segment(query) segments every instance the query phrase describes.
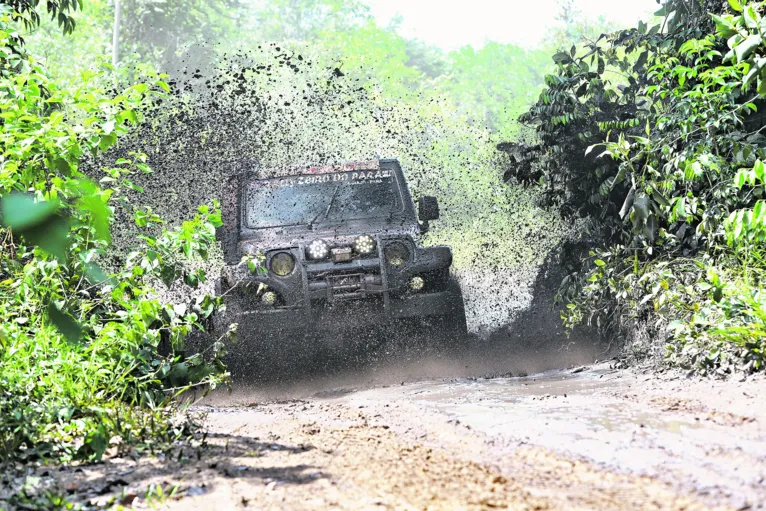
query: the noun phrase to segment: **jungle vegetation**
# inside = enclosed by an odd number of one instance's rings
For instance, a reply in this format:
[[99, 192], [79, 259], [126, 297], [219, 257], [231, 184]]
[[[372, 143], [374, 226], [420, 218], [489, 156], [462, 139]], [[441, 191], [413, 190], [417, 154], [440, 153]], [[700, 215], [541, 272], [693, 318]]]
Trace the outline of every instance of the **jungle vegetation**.
[[764, 198], [766, 147], [763, 110], [766, 91], [766, 62], [763, 36], [766, 24], [762, 2], [731, 0], [727, 2], [670, 0], [664, 4], [655, 23], [601, 35], [595, 40], [555, 53], [556, 71], [545, 77], [546, 85], [535, 104], [519, 119], [535, 128], [537, 139], [511, 171], [509, 179], [542, 184], [546, 202], [557, 205], [567, 217], [583, 219], [585, 228], [580, 237], [592, 251], [563, 283], [561, 297], [567, 308], [563, 318], [569, 324], [592, 323], [612, 337], [625, 336], [628, 350], [638, 358], [654, 357], [671, 366], [719, 374], [762, 370], [766, 361], [766, 295], [763, 290], [766, 213]]
[[[140, 183], [152, 182], [152, 159], [140, 151], [120, 151], [121, 143], [148, 124], [146, 113], [171, 92], [173, 80], [183, 70], [215, 65], [221, 55], [235, 47], [256, 48], [264, 41], [295, 45], [322, 68], [352, 70], [375, 95], [402, 102], [414, 101], [411, 88], [444, 98], [461, 109], [454, 125], [464, 121], [510, 134], [516, 131], [512, 120], [539, 92], [552, 49], [527, 50], [513, 45], [490, 44], [449, 53], [397, 35], [396, 26], [378, 27], [364, 3], [332, 0], [272, 1], [255, 10], [236, 0], [123, 0], [118, 24], [114, 2], [103, 0], [0, 0], [0, 318], [0, 458], [9, 478], [18, 464], [99, 460], [115, 453], [168, 452], [195, 439], [197, 422], [186, 416], [177, 396], [191, 388], [212, 388], [230, 382], [222, 357], [236, 337], [236, 328], [213, 340], [202, 354], [187, 354], [189, 337], [204, 332], [220, 300], [211, 295], [205, 261], [216, 251], [215, 229], [221, 225], [219, 205], [213, 200], [198, 203], [182, 221], [166, 221], [142, 201]], [[119, 221], [130, 223], [132, 245], [114, 248]], [[484, 179], [489, 194], [505, 187], [489, 174]], [[118, 52], [112, 52], [111, 43], [118, 27]], [[471, 144], [467, 130], [457, 144]], [[503, 67], [514, 67], [513, 74], [503, 73]]]
[[[215, 68], [225, 53], [256, 50], [266, 42], [288, 46], [333, 75], [352, 75], [374, 99], [403, 111], [449, 118], [448, 129], [430, 134], [428, 162], [454, 160], [441, 190], [457, 202], [491, 204], [481, 216], [468, 211], [458, 223], [435, 233], [435, 242], [463, 231], [465, 243], [455, 256], [462, 265], [492, 254], [494, 264], [508, 258], [508, 240], [568, 223], [582, 228], [566, 235], [589, 250], [561, 287], [567, 325], [591, 322], [614, 338], [644, 329], [647, 338], [626, 343], [635, 357], [654, 356], [671, 366], [722, 373], [763, 370], [766, 333], [766, 300], [760, 286], [764, 268], [766, 151], [761, 110], [766, 89], [765, 25], [762, 2], [667, 0], [653, 22], [625, 30], [581, 17], [570, 1], [562, 3], [561, 22], [538, 49], [495, 43], [448, 52], [398, 35], [396, 25], [378, 26], [365, 3], [354, 0], [272, 0], [254, 8], [240, 0], [122, 0], [118, 24], [112, 0], [0, 0], [0, 318], [0, 458], [5, 463], [93, 461], [114, 452], [166, 452], [195, 438], [195, 421], [179, 412], [179, 393], [193, 387], [209, 388], [229, 382], [222, 358], [237, 332], [227, 332], [200, 355], [187, 355], [187, 338], [204, 330], [219, 301], [208, 292], [205, 261], [216, 251], [214, 232], [222, 220], [217, 202], [198, 203], [185, 220], [168, 222], [141, 201], [141, 183], [152, 180], [152, 157], [138, 150], [112, 158], [122, 141], [140, 133], [150, 106], [168, 96], [183, 70]], [[128, 212], [135, 243], [128, 250], [112, 251], [117, 211]], [[526, 196], [522, 218], [513, 205]], [[498, 163], [514, 162], [506, 173]], [[117, 53], [111, 47], [117, 27]], [[424, 191], [435, 184], [416, 182]]]

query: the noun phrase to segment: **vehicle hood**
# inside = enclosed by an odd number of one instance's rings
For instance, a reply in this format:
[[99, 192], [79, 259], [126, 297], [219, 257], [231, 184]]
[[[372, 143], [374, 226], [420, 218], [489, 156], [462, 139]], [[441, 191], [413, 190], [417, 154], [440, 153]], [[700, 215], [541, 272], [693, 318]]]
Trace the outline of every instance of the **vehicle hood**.
[[264, 229], [249, 232], [247, 236], [242, 236], [242, 241], [247, 242], [253, 247], [259, 250], [266, 250], [292, 247], [309, 244], [313, 240], [322, 239], [331, 244], [335, 241], [339, 243], [345, 243], [349, 240], [361, 235], [369, 235], [376, 239], [404, 237], [413, 238], [421, 235], [419, 226], [415, 223], [404, 223], [398, 222], [369, 224], [369, 222], [348, 222], [337, 225], [323, 225], [310, 228], [305, 225]]

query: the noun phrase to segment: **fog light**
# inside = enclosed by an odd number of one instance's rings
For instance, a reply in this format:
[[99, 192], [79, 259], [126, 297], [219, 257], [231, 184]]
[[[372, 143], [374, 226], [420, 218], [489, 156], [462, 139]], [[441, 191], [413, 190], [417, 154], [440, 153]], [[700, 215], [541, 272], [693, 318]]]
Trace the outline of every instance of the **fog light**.
[[419, 291], [423, 289], [424, 287], [425, 282], [423, 278], [419, 276], [414, 276], [410, 281], [409, 285], [410, 289], [414, 290], [415, 291]]
[[275, 292], [271, 291], [266, 291], [261, 297], [261, 301], [264, 305], [271, 306], [275, 305], [277, 302], [277, 295]]

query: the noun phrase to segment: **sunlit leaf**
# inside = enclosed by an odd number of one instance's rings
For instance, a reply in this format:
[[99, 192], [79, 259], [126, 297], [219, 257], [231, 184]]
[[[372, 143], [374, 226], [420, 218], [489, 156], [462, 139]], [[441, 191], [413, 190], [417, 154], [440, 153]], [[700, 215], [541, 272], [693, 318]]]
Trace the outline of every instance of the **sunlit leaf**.
[[2, 213], [0, 217], [2, 220], [3, 224], [18, 232], [23, 232], [28, 229], [35, 227], [49, 220], [55, 213], [59, 207], [57, 202], [35, 201], [33, 195], [15, 193], [3, 197], [0, 203]]

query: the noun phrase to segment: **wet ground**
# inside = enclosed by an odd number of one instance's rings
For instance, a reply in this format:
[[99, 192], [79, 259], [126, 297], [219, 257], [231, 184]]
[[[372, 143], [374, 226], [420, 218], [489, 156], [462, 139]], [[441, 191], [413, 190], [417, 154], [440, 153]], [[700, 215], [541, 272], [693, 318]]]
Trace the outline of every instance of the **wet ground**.
[[[392, 389], [377, 389], [347, 396], [344, 400], [351, 405], [379, 406], [389, 402], [405, 402], [410, 406], [470, 429], [501, 450], [530, 445], [578, 459], [583, 459], [609, 469], [648, 477], [669, 483], [681, 491], [707, 498], [712, 502], [726, 501], [738, 508], [766, 504], [766, 431], [757, 420], [755, 410], [745, 411], [743, 416], [705, 405], [710, 395], [679, 396], [678, 392], [653, 394], [649, 389], [655, 377], [635, 378], [603, 366], [597, 370], [555, 371], [529, 377], [468, 380], [449, 382], [425, 382]], [[730, 404], [748, 394], [739, 395], [726, 396], [718, 405]]]
[[[436, 379], [392, 383], [380, 374], [365, 381], [305, 381], [303, 387], [242, 390], [235, 394], [216, 393], [195, 408], [207, 414], [209, 446], [196, 456], [149, 460], [112, 459], [101, 466], [87, 468], [77, 476], [98, 487], [120, 477], [122, 494], [136, 495], [133, 506], [159, 505], [177, 509], [766, 509], [766, 386], [764, 378], [722, 382], [687, 378], [678, 374], [645, 375], [635, 371], [615, 370], [604, 364], [513, 378]], [[147, 503], [141, 497], [152, 484], [175, 492], [173, 497]], [[117, 489], [104, 492], [105, 500]]]

